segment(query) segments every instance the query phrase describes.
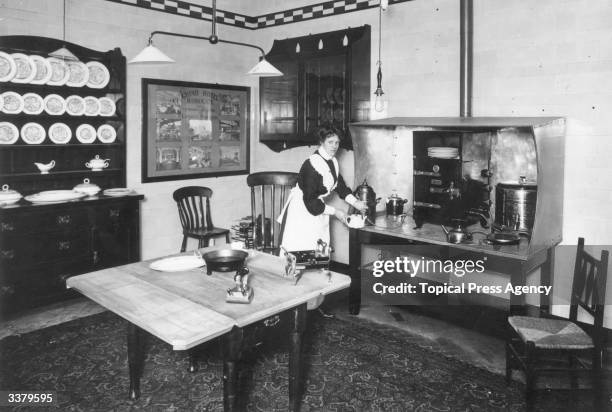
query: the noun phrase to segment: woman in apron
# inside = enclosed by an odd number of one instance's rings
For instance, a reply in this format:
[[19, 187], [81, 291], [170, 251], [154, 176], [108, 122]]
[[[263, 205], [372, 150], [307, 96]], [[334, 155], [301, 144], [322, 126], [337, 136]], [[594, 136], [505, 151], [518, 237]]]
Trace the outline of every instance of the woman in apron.
[[[324, 203], [332, 192], [336, 192], [340, 198], [359, 211], [367, 211], [367, 204], [353, 196], [350, 189], [345, 183], [339, 172], [339, 166], [335, 155], [339, 147], [340, 139], [336, 130], [331, 127], [322, 127], [318, 133], [320, 146], [303, 164], [299, 172], [297, 184], [291, 191], [286, 204], [278, 219], [279, 223], [284, 221], [284, 227], [281, 245], [286, 251], [313, 250], [317, 249], [317, 242], [321, 240], [329, 245], [330, 239], [329, 219], [332, 215], [345, 224], [346, 212]], [[309, 302], [309, 308], [318, 307], [322, 300], [318, 302]]]

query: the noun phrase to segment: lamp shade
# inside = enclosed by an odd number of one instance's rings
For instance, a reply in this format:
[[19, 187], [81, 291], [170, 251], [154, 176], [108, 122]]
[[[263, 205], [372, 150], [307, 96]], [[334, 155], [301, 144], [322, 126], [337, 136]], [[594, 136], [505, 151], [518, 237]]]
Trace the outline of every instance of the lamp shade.
[[281, 76], [284, 74], [281, 72], [267, 61], [265, 58], [261, 58], [261, 59], [252, 69], [247, 72], [247, 74], [262, 77], [266, 77]]
[[64, 46], [61, 47], [61, 48], [52, 52], [48, 54], [51, 58], [52, 57], [58, 58], [65, 61], [79, 61], [79, 59], [69, 50]]
[[142, 50], [142, 51], [129, 61], [129, 64], [160, 64], [175, 63], [175, 60], [169, 57], [157, 48], [150, 44], [149, 45]]

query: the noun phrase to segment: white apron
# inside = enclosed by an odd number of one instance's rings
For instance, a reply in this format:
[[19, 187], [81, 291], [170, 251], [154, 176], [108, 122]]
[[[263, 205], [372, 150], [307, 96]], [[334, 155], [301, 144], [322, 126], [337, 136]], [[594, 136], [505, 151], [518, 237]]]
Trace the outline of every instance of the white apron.
[[[287, 201], [277, 221], [282, 224], [282, 221], [286, 214], [285, 225], [281, 244], [287, 251], [314, 250], [317, 246], [317, 242], [319, 239], [328, 244], [330, 240], [329, 219], [329, 215], [322, 214], [315, 216], [308, 211], [303, 200], [303, 193], [298, 184], [291, 190]], [[323, 184], [327, 192], [319, 197], [323, 202], [335, 188], [337, 184], [325, 160], [319, 154], [312, 154], [309, 159], [312, 166], [322, 177]], [[334, 157], [333, 161], [336, 171], [336, 176], [340, 175], [337, 161]]]

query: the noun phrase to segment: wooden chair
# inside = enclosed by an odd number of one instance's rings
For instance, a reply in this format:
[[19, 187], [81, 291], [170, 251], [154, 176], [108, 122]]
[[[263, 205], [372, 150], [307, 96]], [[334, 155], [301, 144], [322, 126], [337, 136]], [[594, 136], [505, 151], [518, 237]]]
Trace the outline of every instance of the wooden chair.
[[226, 241], [229, 244], [229, 230], [221, 228], [214, 227], [211, 217], [210, 198], [213, 192], [210, 188], [198, 186], [187, 186], [176, 190], [172, 195], [177, 204], [181, 223], [183, 230], [183, 239], [181, 247], [181, 252], [186, 251], [187, 241], [188, 238], [193, 238], [198, 240], [198, 248], [200, 248], [208, 246], [209, 240], [219, 236], [225, 235]]
[[[509, 384], [513, 369], [522, 369], [526, 376], [526, 397], [528, 410], [533, 407], [538, 376], [545, 373], [568, 372], [572, 390], [578, 389], [578, 371], [590, 372], [596, 407], [602, 400], [602, 359], [605, 348], [605, 330], [603, 326], [604, 304], [609, 252], [603, 250], [599, 261], [584, 250], [584, 238], [579, 238], [578, 242], [571, 298], [569, 320], [518, 316], [509, 316], [509, 338], [506, 344], [506, 379]], [[582, 309], [593, 318], [593, 326], [578, 322], [578, 308]], [[591, 359], [590, 364], [584, 362], [584, 358]], [[551, 360], [558, 362], [552, 365]]]
[[289, 190], [296, 185], [297, 179], [297, 173], [274, 171], [268, 172], [259, 172], [248, 175], [247, 179], [247, 183], [251, 190], [251, 217], [253, 229], [253, 239], [254, 247], [268, 253], [278, 254], [278, 249], [282, 240], [282, 233], [284, 226], [276, 221], [283, 208], [288, 197]]

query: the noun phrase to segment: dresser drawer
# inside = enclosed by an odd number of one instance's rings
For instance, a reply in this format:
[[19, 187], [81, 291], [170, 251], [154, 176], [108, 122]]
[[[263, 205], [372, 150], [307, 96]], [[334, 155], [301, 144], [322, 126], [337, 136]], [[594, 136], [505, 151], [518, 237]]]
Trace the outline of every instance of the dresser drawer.
[[24, 215], [4, 216], [0, 217], [0, 236], [20, 235], [61, 231], [68, 231], [85, 227], [89, 224], [87, 209], [69, 209], [67, 210], [51, 210], [46, 212], [34, 213]]
[[64, 259], [90, 255], [91, 251], [91, 236], [88, 229], [80, 232], [72, 232], [49, 234], [44, 234], [33, 236], [18, 236], [2, 237], [0, 244], [0, 267], [7, 270], [9, 267], [20, 266], [30, 266], [36, 263], [45, 262], [52, 262], [59, 259]]

